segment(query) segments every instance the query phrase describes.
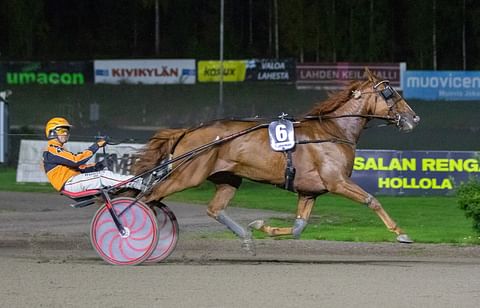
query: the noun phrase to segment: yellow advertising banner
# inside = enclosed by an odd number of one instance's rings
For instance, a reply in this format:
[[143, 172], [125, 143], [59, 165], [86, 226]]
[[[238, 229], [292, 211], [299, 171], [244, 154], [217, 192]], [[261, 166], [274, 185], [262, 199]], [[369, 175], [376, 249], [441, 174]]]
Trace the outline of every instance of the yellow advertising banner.
[[[228, 61], [223, 61], [223, 81], [228, 82], [241, 82], [245, 81], [246, 71], [246, 60], [240, 60], [234, 61], [230, 60]], [[197, 71], [198, 77], [199, 82], [220, 82], [220, 61], [198, 61]]]

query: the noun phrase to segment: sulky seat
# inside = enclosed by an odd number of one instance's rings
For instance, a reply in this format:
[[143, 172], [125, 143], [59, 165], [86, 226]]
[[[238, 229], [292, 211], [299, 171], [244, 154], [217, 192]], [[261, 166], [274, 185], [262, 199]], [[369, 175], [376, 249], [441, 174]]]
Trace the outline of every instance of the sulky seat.
[[66, 190], [62, 190], [60, 193], [65, 196], [75, 201], [77, 202], [69, 205], [75, 208], [80, 208], [85, 207], [94, 203], [95, 203], [95, 199], [94, 197], [99, 195], [101, 194], [101, 190], [95, 189], [91, 189], [93, 190], [89, 190], [78, 192], [71, 192]]

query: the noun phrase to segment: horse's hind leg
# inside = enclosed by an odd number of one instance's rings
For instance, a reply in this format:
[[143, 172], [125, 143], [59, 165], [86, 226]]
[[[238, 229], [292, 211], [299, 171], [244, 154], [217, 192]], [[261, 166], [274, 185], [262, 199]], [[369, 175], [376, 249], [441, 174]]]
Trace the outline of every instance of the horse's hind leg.
[[349, 180], [345, 180], [344, 182], [338, 183], [335, 187], [330, 189], [331, 193], [339, 194], [347, 197], [355, 201], [365, 204], [377, 214], [389, 230], [397, 235], [397, 241], [404, 243], [411, 243], [413, 242], [396, 223], [387, 213], [383, 208], [380, 202], [374, 197], [365, 191], [353, 182]]
[[273, 227], [265, 224], [263, 220], [257, 220], [250, 223], [249, 227], [266, 233], [271, 236], [292, 235], [298, 239], [306, 226], [312, 210], [315, 201], [315, 197], [310, 196], [299, 195], [297, 207], [297, 215], [293, 227]]
[[255, 248], [252, 237], [251, 232], [243, 227], [231, 218], [226, 214], [225, 209], [232, 198], [235, 194], [237, 188], [228, 184], [216, 184], [216, 192], [214, 198], [210, 202], [207, 211], [208, 215], [224, 225], [235, 234], [239, 237], [243, 239], [242, 247], [247, 251], [253, 255], [255, 255]]

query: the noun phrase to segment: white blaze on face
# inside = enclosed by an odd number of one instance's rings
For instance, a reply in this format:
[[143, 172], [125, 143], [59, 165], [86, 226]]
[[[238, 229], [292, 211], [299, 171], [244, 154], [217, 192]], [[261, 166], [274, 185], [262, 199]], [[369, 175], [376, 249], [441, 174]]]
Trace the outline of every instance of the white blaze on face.
[[415, 116], [412, 117], [408, 116], [401, 117], [399, 122], [398, 124], [400, 131], [407, 132], [409, 132], [413, 130], [420, 121], [420, 117], [415, 115]]

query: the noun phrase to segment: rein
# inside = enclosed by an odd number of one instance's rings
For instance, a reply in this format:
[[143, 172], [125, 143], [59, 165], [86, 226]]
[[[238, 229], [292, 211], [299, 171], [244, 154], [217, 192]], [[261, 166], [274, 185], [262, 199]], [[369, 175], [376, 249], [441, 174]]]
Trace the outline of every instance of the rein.
[[357, 117], [371, 119], [379, 119], [384, 120], [389, 122], [393, 121], [397, 121], [397, 117], [389, 117], [373, 115], [355, 114], [350, 114], [346, 115], [332, 116], [312, 115], [309, 115], [304, 117], [304, 119], [319, 119], [320, 121], [325, 120], [336, 119], [336, 118]]
[[[373, 119], [378, 119], [383, 120], [387, 122], [387, 124], [382, 124], [377, 125], [377, 127], [381, 127], [391, 125], [398, 125], [399, 120], [400, 122], [400, 117], [387, 117], [372, 115], [352, 114], [350, 115], [328, 116], [305, 116], [304, 119], [308, 120], [317, 119], [321, 121], [323, 120], [327, 120], [339, 118], [356, 117], [365, 118], [370, 120]], [[368, 129], [372, 126], [365, 126], [364, 129]]]

